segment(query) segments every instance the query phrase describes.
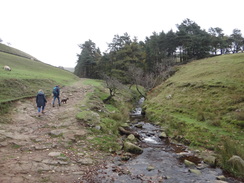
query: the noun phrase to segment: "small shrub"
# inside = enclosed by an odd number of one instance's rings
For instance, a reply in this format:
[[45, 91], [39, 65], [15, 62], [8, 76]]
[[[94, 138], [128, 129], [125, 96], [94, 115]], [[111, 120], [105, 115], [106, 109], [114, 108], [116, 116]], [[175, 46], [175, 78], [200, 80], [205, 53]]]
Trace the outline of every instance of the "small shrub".
[[11, 104], [9, 103], [0, 103], [0, 114], [1, 116], [9, 111], [9, 109], [11, 106]]
[[101, 128], [102, 126], [102, 132], [104, 132], [106, 134], [112, 134], [116, 135], [118, 134], [118, 130], [119, 124], [118, 122], [112, 119], [108, 118], [103, 118], [101, 123], [100, 124]]
[[116, 121], [121, 121], [122, 119], [122, 115], [119, 113], [112, 113], [108, 116], [110, 116], [110, 118]]

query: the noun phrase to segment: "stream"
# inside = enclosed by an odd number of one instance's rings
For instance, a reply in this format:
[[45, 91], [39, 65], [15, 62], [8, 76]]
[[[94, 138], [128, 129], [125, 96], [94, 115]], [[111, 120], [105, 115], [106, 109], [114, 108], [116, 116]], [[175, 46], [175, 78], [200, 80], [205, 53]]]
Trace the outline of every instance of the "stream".
[[[159, 182], [168, 183], [211, 183], [241, 183], [241, 182], [230, 177], [225, 177], [224, 180], [219, 180], [223, 174], [222, 170], [219, 168], [211, 168], [195, 155], [194, 152], [190, 151], [187, 146], [170, 142], [169, 138], [159, 138], [162, 131], [160, 127], [146, 122], [142, 114], [141, 106], [144, 100], [145, 99], [141, 99], [136, 107], [131, 114], [131, 124], [130, 129], [138, 134], [140, 141], [138, 145], [143, 149], [143, 153], [139, 155], [132, 155], [128, 153], [124, 155], [116, 155], [111, 162], [107, 163], [102, 168], [97, 167], [96, 172], [92, 178], [88, 181], [83, 182], [96, 183], [108, 183], [112, 182], [119, 183], [161, 183]], [[185, 159], [195, 163], [190, 166], [186, 166], [184, 162]]]

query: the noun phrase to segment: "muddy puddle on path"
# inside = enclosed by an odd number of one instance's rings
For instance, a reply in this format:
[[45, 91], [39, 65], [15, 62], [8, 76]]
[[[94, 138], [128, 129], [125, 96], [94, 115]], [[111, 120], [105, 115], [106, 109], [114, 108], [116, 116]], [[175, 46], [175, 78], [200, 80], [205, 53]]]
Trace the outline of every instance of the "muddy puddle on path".
[[[123, 155], [114, 157], [111, 162], [95, 168], [88, 180], [81, 182], [86, 183], [142, 183], [198, 183], [240, 183], [240, 181], [228, 177], [223, 181], [216, 179], [224, 174], [220, 168], [212, 168], [207, 165], [185, 146], [180, 144], [171, 143], [168, 138], [160, 138], [161, 131], [159, 127], [143, 121], [143, 119], [140, 113], [140, 109], [136, 108], [132, 116], [132, 121], [138, 121], [131, 124], [130, 129], [138, 134], [140, 140], [139, 145], [143, 150], [143, 154], [131, 156], [126, 161]], [[191, 166], [186, 166], [184, 162], [185, 159], [195, 163]]]

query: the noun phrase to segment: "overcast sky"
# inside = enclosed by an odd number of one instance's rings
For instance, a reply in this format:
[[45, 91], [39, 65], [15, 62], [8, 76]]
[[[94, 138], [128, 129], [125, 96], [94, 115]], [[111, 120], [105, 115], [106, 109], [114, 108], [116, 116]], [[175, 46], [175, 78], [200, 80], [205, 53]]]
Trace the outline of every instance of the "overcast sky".
[[107, 48], [107, 43], [111, 43], [115, 34], [122, 35], [126, 32], [133, 38], [135, 35], [139, 40], [144, 41], [147, 36], [151, 36], [154, 31], [158, 33], [162, 31], [166, 33], [171, 29], [176, 32], [176, 24], [180, 24], [187, 18], [195, 22], [203, 29], [207, 30], [211, 27], [220, 27], [226, 35], [230, 35], [235, 28], [239, 28], [244, 36], [244, 27], [243, 14], [244, 0], [234, 0], [230, 1], [218, 0], [0, 0], [0, 37], [4, 43], [11, 43], [11, 46], [21, 50], [33, 56], [46, 63], [56, 66], [75, 67], [77, 60], [77, 55], [81, 51], [78, 45], [90, 39], [104, 52]]

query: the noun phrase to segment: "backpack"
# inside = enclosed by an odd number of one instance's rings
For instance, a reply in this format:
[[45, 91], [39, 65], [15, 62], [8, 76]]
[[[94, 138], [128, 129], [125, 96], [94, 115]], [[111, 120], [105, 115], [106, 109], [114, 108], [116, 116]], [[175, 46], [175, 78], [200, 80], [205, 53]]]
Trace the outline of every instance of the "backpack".
[[57, 93], [57, 88], [55, 86], [53, 89], [53, 93], [52, 91], [53, 95], [55, 95], [56, 97]]

